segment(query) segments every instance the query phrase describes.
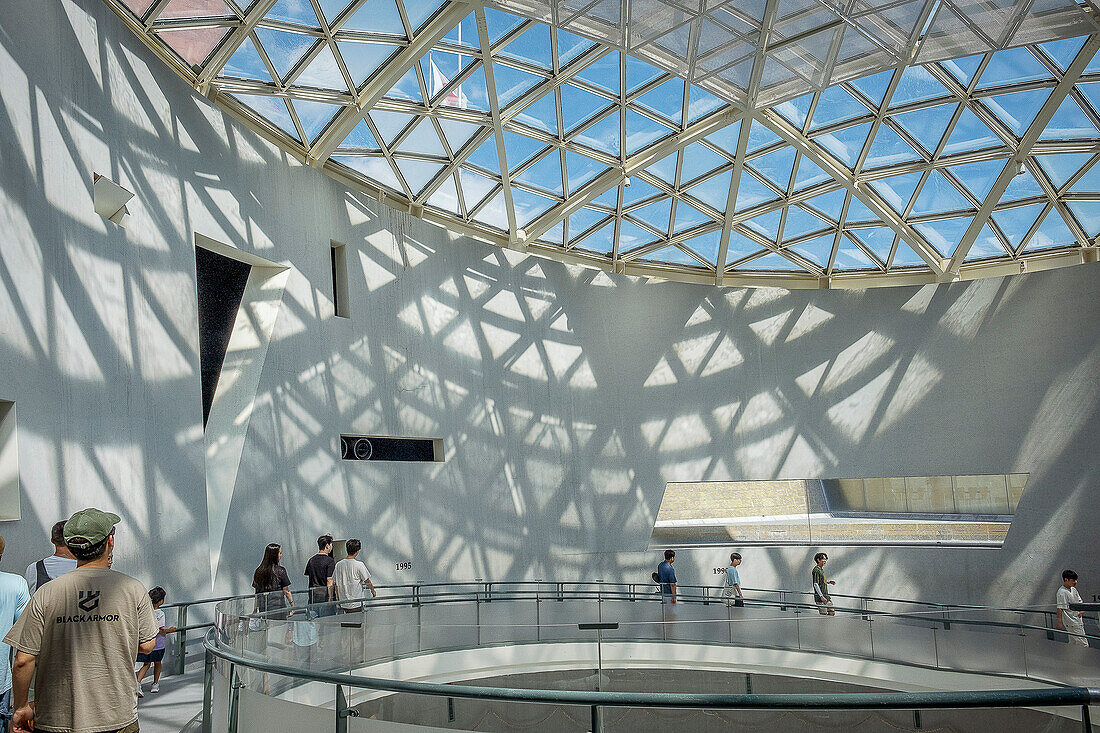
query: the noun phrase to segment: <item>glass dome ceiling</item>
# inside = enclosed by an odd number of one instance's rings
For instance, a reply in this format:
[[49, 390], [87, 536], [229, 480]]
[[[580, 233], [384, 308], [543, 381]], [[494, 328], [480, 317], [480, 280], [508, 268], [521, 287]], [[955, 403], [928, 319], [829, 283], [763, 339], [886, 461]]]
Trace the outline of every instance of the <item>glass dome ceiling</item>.
[[[1075, 5], [1033, 2], [972, 5], [914, 0], [882, 4], [747, 0], [668, 17], [668, 5], [635, 1], [627, 10], [648, 7], [662, 29], [682, 28], [683, 43], [647, 35], [642, 25], [601, 19], [618, 0], [567, 6], [558, 0], [506, 0], [496, 3], [535, 17], [560, 19], [558, 27], [493, 8], [435, 0], [258, 0], [247, 6], [230, 0], [104, 0], [182, 76], [283, 146], [344, 182], [417, 215], [506, 246], [619, 271], [706, 282], [830, 286], [925, 282], [1095, 261], [1100, 216], [1100, 36], [1091, 16]], [[720, 76], [732, 63], [748, 69], [736, 89]], [[719, 25], [752, 47], [714, 42]], [[959, 48], [982, 53], [957, 58]]]

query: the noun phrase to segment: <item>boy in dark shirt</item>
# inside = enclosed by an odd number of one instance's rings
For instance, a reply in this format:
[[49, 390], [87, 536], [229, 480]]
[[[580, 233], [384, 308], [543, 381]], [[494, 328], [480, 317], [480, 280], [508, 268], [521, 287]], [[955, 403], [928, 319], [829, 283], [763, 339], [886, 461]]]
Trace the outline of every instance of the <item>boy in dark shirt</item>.
[[[325, 534], [317, 538], [319, 551], [307, 563], [304, 573], [307, 577], [310, 590], [310, 597], [309, 602], [312, 604], [325, 603], [333, 600], [333, 575], [336, 564], [332, 557], [333, 545], [333, 539], [331, 535]], [[335, 611], [333, 606], [322, 606], [311, 610], [318, 616], [332, 615]]]

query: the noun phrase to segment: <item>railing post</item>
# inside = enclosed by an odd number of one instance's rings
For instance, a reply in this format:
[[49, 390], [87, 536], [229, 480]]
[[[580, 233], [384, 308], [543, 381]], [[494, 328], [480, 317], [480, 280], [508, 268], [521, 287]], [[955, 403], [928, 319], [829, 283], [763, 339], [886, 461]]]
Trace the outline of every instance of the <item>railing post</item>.
[[229, 684], [230, 682], [230, 695], [228, 709], [228, 733], [237, 733], [238, 727], [239, 697], [239, 692], [241, 685], [238, 680], [235, 665], [230, 665]]
[[[177, 631], [177, 636], [179, 645], [177, 665], [177, 674], [183, 675], [185, 671], [186, 659], [186, 630]], [[177, 625], [180, 629], [184, 629], [187, 625], [187, 613], [188, 605], [184, 604], [179, 607], [177, 615]]]
[[348, 729], [347, 717], [349, 716], [349, 711], [345, 695], [342, 686], [338, 684], [336, 686], [336, 700], [335, 704], [336, 722], [336, 733], [347, 733]]
[[1092, 733], [1092, 726], [1089, 705], [1085, 703], [1082, 707], [1082, 729], [1084, 733]]
[[214, 657], [212, 652], [206, 648], [204, 659], [204, 683], [203, 703], [201, 723], [201, 733], [212, 733], [213, 680], [214, 664]]
[[595, 705], [591, 705], [591, 727], [592, 733], [602, 733], [602, 723], [599, 706]]

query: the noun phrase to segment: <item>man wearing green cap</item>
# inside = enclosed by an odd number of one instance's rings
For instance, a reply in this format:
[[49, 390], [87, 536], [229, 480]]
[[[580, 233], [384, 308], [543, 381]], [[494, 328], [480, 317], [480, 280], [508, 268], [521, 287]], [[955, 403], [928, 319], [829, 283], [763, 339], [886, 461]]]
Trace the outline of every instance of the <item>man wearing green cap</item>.
[[[4, 641], [17, 650], [13, 668], [13, 733], [48, 731], [59, 733], [135, 733], [138, 729], [133, 665], [139, 651], [148, 654], [154, 647], [158, 630], [149, 596], [140, 581], [110, 569], [113, 558], [115, 526], [120, 516], [92, 508], [75, 513], [64, 525], [64, 540], [79, 564], [76, 569], [40, 587]], [[33, 677], [36, 701], [28, 704], [28, 691]]]

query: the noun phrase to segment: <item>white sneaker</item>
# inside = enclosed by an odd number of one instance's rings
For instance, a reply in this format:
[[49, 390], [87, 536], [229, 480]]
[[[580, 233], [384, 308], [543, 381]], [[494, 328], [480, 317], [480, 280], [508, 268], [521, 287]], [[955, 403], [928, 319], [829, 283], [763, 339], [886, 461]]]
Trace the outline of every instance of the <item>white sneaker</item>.
[[138, 683], [137, 686], [137, 694], [139, 698], [140, 698], [144, 697], [144, 693], [142, 687], [140, 683]]
[[150, 693], [159, 693], [159, 682], [154, 682], [151, 687], [150, 689]]

